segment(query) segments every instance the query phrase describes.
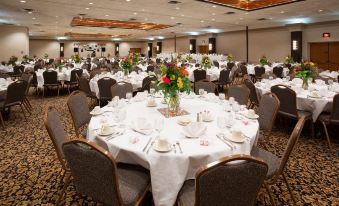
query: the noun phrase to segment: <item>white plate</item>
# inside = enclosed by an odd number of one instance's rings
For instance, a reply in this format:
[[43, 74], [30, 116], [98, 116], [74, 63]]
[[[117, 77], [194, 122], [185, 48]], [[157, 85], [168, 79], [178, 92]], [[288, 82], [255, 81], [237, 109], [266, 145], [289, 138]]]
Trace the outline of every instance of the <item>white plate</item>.
[[158, 152], [162, 152], [163, 153], [171, 151], [172, 147], [171, 149], [171, 145], [172, 144], [168, 143], [168, 147], [166, 148], [159, 148], [156, 142], [154, 145], [153, 143], [153, 149]]
[[147, 102], [146, 106], [149, 107], [156, 107], [158, 105], [156, 103], [152, 104], [148, 104]]
[[315, 95], [309, 94], [308, 96], [312, 98], [321, 98], [321, 96], [319, 95]]
[[260, 117], [256, 114], [253, 116], [249, 116], [248, 113], [245, 113], [244, 116], [249, 119], [257, 119]]
[[98, 129], [96, 133], [98, 134], [96, 135], [103, 136], [107, 136], [111, 135], [117, 131], [111, 127], [109, 127], [108, 131], [107, 131], [104, 133], [102, 133], [101, 129]]
[[209, 118], [211, 119], [203, 119], [203, 122], [211, 122], [215, 119], [213, 118]]
[[242, 133], [241, 138], [236, 138], [238, 139], [233, 138], [233, 135], [232, 134], [226, 137], [226, 138], [231, 141], [237, 143], [243, 143], [245, 140], [246, 139], [244, 135]]

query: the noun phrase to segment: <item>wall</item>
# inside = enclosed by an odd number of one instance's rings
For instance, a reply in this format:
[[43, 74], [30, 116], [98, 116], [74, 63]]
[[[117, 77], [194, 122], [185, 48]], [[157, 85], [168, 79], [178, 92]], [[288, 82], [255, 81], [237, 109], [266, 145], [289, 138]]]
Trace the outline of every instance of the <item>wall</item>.
[[[30, 45], [29, 52], [30, 56], [36, 55], [38, 57], [43, 57], [46, 52], [49, 56], [49, 58], [59, 58], [60, 43], [64, 43], [64, 56], [67, 58], [74, 54], [74, 43], [79, 42], [86, 44], [96, 43], [101, 44], [105, 44], [106, 52], [102, 55], [106, 56], [109, 54], [112, 56], [115, 52], [115, 42], [107, 41], [64, 41], [50, 40], [30, 39]], [[142, 53], [146, 54], [147, 50], [144, 42], [119, 42], [119, 52], [120, 56], [126, 56], [128, 53], [130, 48], [141, 48]], [[79, 52], [80, 57], [85, 57], [92, 52], [82, 51], [84, 52]], [[101, 56], [101, 51], [97, 52], [97, 56]]]
[[25, 27], [14, 26], [6, 25], [0, 25], [0, 61], [8, 61], [11, 56], [15, 56], [19, 58], [20, 59], [25, 55], [29, 53], [29, 42], [28, 29]]

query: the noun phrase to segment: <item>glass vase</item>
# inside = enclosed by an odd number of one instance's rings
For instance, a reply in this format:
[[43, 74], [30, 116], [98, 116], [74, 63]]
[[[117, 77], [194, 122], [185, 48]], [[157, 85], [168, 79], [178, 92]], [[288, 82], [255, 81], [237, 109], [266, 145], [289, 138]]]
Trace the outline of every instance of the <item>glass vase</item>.
[[129, 71], [130, 70], [126, 69], [124, 71], [124, 79], [127, 80], [128, 79]]
[[167, 101], [168, 107], [167, 117], [172, 117], [177, 116], [180, 110], [180, 99], [179, 94], [174, 94], [176, 95], [171, 95], [169, 96]]
[[302, 81], [303, 79], [302, 87], [304, 90], [308, 90], [309, 85], [308, 84], [308, 78], [303, 78]]

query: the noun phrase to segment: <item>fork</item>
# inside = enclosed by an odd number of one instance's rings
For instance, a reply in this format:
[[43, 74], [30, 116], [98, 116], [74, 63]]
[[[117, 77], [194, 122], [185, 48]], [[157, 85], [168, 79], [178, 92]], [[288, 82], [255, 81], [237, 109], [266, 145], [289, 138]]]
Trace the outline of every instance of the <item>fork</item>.
[[176, 152], [176, 144], [171, 145], [173, 146], [174, 152], [175, 154]]

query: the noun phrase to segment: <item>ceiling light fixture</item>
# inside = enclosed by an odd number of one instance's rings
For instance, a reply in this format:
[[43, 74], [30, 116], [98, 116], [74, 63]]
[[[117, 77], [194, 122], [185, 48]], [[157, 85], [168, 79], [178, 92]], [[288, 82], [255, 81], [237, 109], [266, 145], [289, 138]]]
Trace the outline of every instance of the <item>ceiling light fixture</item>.
[[204, 23], [204, 21], [202, 20], [199, 22]]
[[213, 13], [212, 13], [213, 16], [217, 14]]
[[108, 17], [110, 15], [107, 14], [104, 16]]
[[137, 15], [137, 12], [132, 13], [135, 15]]
[[34, 17], [31, 19], [35, 20], [37, 18]]
[[26, 1], [25, 0], [21, 0], [20, 3], [26, 3]]
[[285, 13], [285, 11], [280, 11], [281, 14]]
[[214, 5], [211, 7], [215, 8], [218, 6]]
[[132, 0], [126, 0], [126, 2], [130, 2]]
[[28, 14], [32, 14], [34, 12], [30, 11], [29, 10]]
[[89, 8], [87, 7], [84, 9], [89, 10]]
[[91, 3], [90, 1], [89, 5], [93, 5], [92, 1]]
[[174, 9], [178, 10], [181, 8], [177, 7]]
[[176, 18], [172, 17], [170, 17], [171, 20], [172, 18], [172, 20]]
[[318, 9], [318, 12], [322, 12], [324, 11], [320, 9], [319, 11]]

